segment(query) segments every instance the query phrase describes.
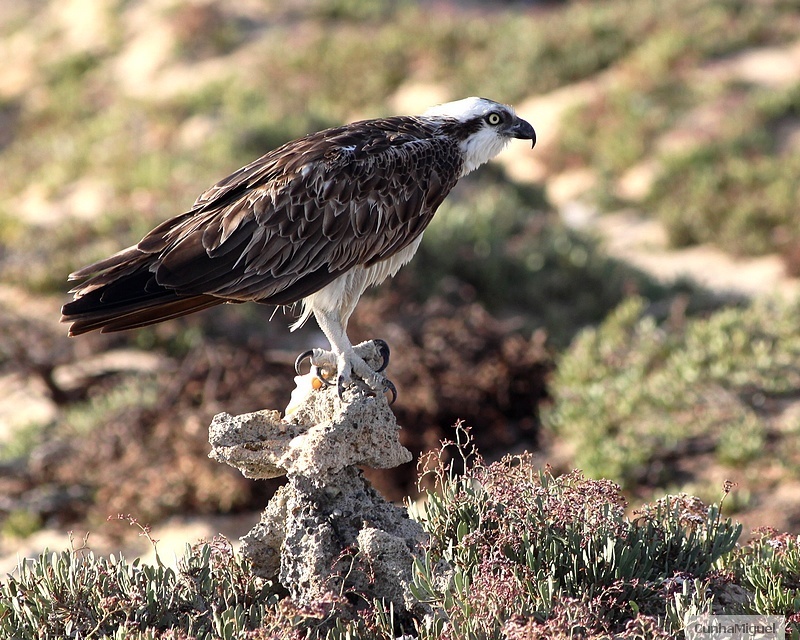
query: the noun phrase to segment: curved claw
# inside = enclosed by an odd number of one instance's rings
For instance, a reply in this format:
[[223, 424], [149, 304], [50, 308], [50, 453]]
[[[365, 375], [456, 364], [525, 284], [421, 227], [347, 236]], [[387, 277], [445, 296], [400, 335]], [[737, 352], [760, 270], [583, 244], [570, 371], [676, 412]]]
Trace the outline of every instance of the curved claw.
[[310, 360], [313, 354], [313, 349], [310, 349], [297, 356], [294, 365], [295, 371], [298, 375], [302, 375], [300, 368], [301, 365], [306, 358]]
[[389, 402], [390, 407], [397, 400], [398, 394], [396, 387], [389, 379], [385, 379], [384, 392], [387, 391], [391, 392], [393, 398]]
[[[383, 360], [382, 365], [376, 370], [377, 374], [383, 371], [388, 367], [390, 356], [390, 350], [387, 342], [381, 339], [373, 339], [373, 343], [374, 343], [378, 352], [381, 356]], [[395, 391], [395, 400], [396, 398], [396, 389]]]
[[[321, 372], [319, 367], [315, 366], [312, 369], [316, 378], [318, 378], [324, 385], [329, 386], [333, 386], [334, 383], [327, 379]], [[341, 398], [341, 392], [340, 395]]]
[[[344, 379], [343, 375], [339, 375], [337, 383], [337, 392], [339, 400], [343, 400], [343, 393], [345, 388]], [[327, 383], [332, 386], [334, 383]]]

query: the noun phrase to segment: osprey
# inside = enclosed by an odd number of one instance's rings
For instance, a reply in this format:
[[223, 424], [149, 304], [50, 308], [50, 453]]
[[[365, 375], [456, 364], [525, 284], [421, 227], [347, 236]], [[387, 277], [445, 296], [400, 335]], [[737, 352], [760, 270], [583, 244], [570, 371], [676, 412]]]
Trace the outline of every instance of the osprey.
[[302, 302], [302, 312], [293, 330], [313, 315], [329, 342], [332, 350], [313, 349], [299, 356], [296, 366], [307, 357], [323, 382], [336, 370], [340, 393], [355, 375], [376, 391], [395, 390], [382, 374], [389, 356], [385, 342], [374, 341], [385, 362], [377, 371], [368, 365], [346, 336], [346, 325], [363, 291], [393, 275], [412, 258], [433, 215], [459, 179], [499, 153], [512, 138], [536, 141], [534, 129], [508, 106], [483, 98], [473, 97], [433, 107], [421, 115], [366, 120], [313, 133], [283, 145], [231, 174], [201, 194], [188, 211], [168, 220], [149, 232], [139, 243], [71, 274], [68, 279], [84, 281], [71, 290], [75, 299], [62, 307], [62, 321], [70, 323], [70, 337], [97, 329], [108, 332], [141, 327], [224, 303], [256, 302], [280, 306]]

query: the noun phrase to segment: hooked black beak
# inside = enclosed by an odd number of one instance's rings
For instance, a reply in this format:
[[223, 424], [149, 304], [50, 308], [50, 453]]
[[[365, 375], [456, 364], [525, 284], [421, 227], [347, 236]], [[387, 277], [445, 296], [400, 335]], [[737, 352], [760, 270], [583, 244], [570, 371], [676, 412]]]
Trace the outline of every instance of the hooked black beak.
[[536, 134], [534, 129], [530, 123], [516, 116], [506, 131], [506, 134], [514, 138], [532, 140], [532, 148], [536, 145]]

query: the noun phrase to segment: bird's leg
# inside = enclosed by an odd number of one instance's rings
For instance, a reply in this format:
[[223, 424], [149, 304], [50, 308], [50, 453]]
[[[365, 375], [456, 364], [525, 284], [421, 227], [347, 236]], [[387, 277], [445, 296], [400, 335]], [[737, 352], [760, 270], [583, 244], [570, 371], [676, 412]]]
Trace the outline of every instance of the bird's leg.
[[362, 379], [374, 390], [383, 389], [383, 376], [379, 376], [375, 371], [366, 364], [365, 359], [356, 353], [348, 337], [343, 323], [336, 312], [313, 312], [321, 329], [328, 339], [331, 345], [333, 354], [336, 359], [336, 368], [338, 375], [337, 382], [340, 390], [349, 383], [354, 375]]
[[300, 355], [296, 362], [296, 369], [304, 359], [308, 358], [312, 366], [320, 372], [316, 375], [328, 383], [329, 377], [324, 374], [334, 369], [337, 373], [337, 385], [340, 396], [345, 386], [349, 384], [354, 376], [363, 380], [370, 388], [379, 393], [389, 390], [395, 398], [397, 393], [393, 384], [386, 379], [382, 372], [388, 364], [389, 354], [388, 346], [384, 340], [367, 341], [354, 346], [349, 341], [343, 324], [337, 314], [315, 311], [314, 314], [321, 329], [330, 342], [332, 350], [314, 349]]

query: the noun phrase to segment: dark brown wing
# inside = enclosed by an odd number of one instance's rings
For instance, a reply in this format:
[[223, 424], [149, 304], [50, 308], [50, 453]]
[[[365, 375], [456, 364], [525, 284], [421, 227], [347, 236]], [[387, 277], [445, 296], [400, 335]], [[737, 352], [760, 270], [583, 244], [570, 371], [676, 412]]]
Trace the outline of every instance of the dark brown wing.
[[363, 122], [314, 134], [287, 144], [230, 175], [202, 194], [189, 212], [165, 222], [148, 234], [137, 246], [74, 273], [71, 279], [90, 278], [73, 290], [77, 299], [65, 306], [63, 320], [72, 321], [71, 334], [99, 328], [110, 331], [148, 324], [223, 302], [253, 300], [277, 305], [291, 304], [316, 291], [356, 265], [371, 265], [394, 255], [418, 238], [459, 176], [462, 160], [455, 141], [415, 117], [397, 117]]

